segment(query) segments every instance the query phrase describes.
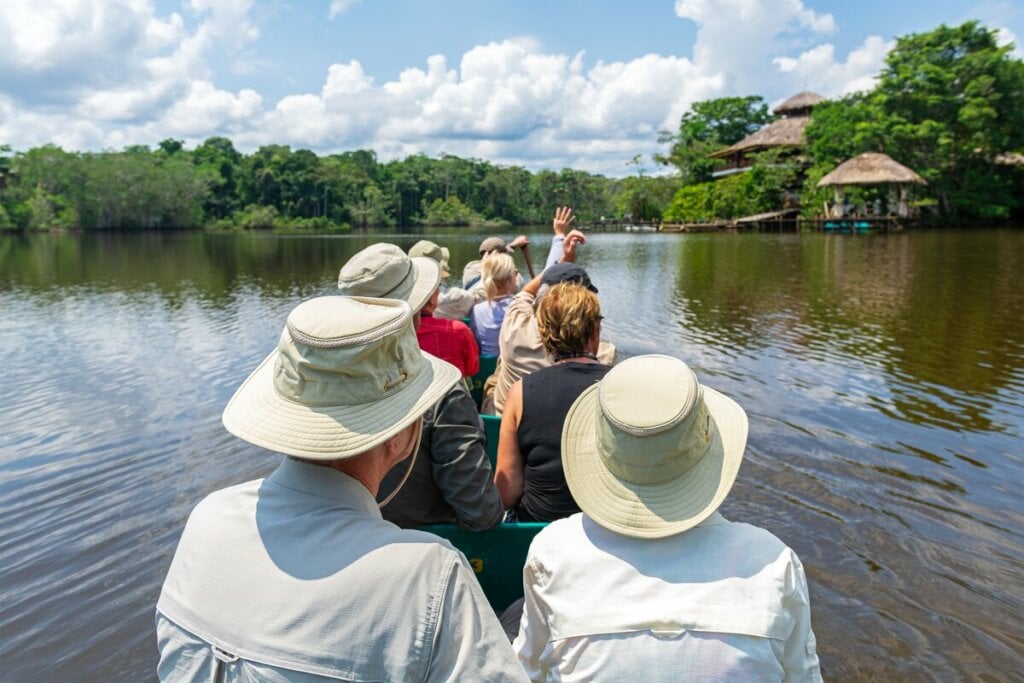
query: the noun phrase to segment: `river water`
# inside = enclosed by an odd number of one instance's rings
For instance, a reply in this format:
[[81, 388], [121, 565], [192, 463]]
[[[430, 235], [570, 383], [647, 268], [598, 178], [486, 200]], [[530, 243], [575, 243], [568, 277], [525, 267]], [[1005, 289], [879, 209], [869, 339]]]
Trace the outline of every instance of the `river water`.
[[[954, 230], [885, 235], [716, 235], [594, 234], [579, 258], [600, 289], [606, 332], [625, 357], [655, 351], [687, 360], [704, 382], [739, 400], [750, 417], [747, 457], [723, 513], [768, 528], [796, 550], [806, 565], [823, 673], [833, 680], [1010, 679], [1024, 671], [1024, 237], [1021, 231]], [[289, 309], [306, 297], [332, 292], [338, 268], [348, 256], [381, 236], [303, 237], [173, 233], [0, 237], [0, 677], [12, 681], [134, 681], [152, 678], [157, 657], [152, 612], [173, 550], [191, 506], [213, 489], [267, 474], [278, 457], [230, 437], [220, 424], [221, 410], [237, 386], [275, 344]], [[473, 256], [480, 236], [456, 233], [434, 237], [452, 248], [454, 272]], [[543, 261], [546, 235], [536, 234], [533, 259]], [[408, 248], [419, 236], [386, 237]]]

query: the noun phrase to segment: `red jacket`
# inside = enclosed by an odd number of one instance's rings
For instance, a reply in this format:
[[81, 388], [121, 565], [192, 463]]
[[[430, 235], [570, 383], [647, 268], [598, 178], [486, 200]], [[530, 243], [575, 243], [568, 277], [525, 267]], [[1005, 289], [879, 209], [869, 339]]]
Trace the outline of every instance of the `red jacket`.
[[461, 321], [436, 318], [430, 314], [422, 313], [417, 335], [421, 349], [455, 365], [465, 378], [474, 375], [479, 371], [479, 352], [477, 344], [469, 327]]

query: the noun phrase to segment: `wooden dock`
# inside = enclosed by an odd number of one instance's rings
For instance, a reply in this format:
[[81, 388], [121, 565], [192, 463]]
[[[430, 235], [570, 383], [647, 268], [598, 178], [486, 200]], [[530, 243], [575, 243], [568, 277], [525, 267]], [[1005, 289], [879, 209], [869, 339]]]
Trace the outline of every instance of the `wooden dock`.
[[915, 219], [892, 216], [853, 216], [838, 218], [830, 217], [802, 218], [798, 216], [798, 209], [788, 209], [734, 219], [683, 223], [662, 223], [658, 231], [668, 233], [737, 232], [742, 231], [773, 232], [794, 232], [805, 230], [824, 232], [849, 233], [883, 232], [898, 231], [913, 224]]

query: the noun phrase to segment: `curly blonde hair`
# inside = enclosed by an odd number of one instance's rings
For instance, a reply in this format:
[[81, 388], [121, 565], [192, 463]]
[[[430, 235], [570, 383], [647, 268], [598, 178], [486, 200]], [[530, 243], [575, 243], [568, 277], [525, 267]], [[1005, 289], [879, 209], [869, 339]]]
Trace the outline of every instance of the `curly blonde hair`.
[[569, 356], [586, 352], [587, 346], [597, 331], [602, 319], [599, 300], [595, 294], [581, 285], [570, 282], [553, 285], [547, 292], [538, 307], [536, 317], [537, 327], [544, 349], [554, 357]]
[[499, 290], [516, 277], [518, 273], [513, 257], [509, 253], [491, 252], [482, 259], [482, 274], [481, 278], [488, 301], [492, 301], [498, 294]]

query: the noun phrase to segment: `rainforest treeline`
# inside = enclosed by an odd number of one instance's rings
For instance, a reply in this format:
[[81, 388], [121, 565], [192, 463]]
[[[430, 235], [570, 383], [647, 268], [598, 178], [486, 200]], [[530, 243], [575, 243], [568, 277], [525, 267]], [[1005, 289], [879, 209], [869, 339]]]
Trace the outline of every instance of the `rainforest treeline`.
[[[1013, 45], [998, 45], [996, 32], [973, 21], [898, 38], [873, 89], [816, 105], [803, 148], [761, 153], [749, 172], [711, 180], [721, 162], [707, 155], [729, 146], [774, 119], [762, 97], [754, 95], [696, 102], [682, 117], [677, 131], [662, 131], [658, 140], [668, 148], [654, 160], [672, 173], [649, 174], [640, 155], [623, 164], [634, 172], [626, 178], [611, 178], [571, 169], [536, 172], [448, 155], [430, 159], [422, 154], [382, 163], [371, 149], [325, 155], [281, 145], [266, 145], [249, 154], [240, 153], [227, 137], [211, 137], [190, 150], [179, 140], [165, 139], [154, 147], [132, 146], [120, 151], [72, 152], [48, 145], [19, 152], [0, 144], [0, 230], [207, 228], [232, 229], [290, 228], [305, 231], [345, 231], [354, 227], [438, 225], [497, 227], [545, 223], [555, 205], [572, 205], [583, 223], [614, 217], [632, 221], [725, 219], [773, 210], [795, 201], [811, 216], [829, 195], [815, 184], [841, 162], [865, 151], [883, 152], [920, 174], [929, 184], [915, 188], [915, 204], [933, 223], [981, 223], [1021, 219], [1024, 199], [1024, 62], [1012, 56]], [[869, 187], [851, 192], [854, 201], [869, 201], [882, 189]]]

